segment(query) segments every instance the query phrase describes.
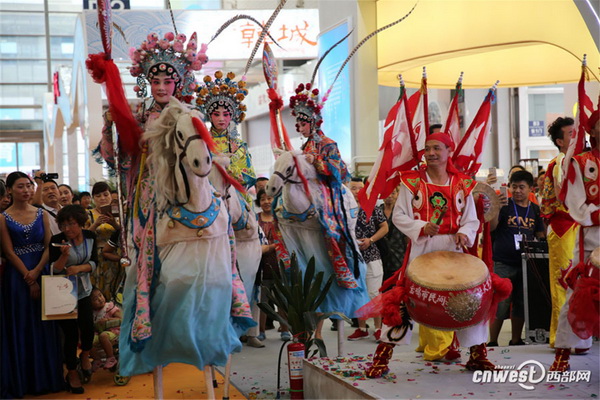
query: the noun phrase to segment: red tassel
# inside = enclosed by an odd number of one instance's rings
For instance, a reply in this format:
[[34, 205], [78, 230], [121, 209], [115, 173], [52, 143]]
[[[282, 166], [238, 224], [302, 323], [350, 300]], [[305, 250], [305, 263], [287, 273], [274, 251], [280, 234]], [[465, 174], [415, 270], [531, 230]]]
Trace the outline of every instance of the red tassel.
[[305, 177], [301, 170], [300, 166], [297, 159], [295, 155], [294, 154], [293, 158], [296, 168], [296, 170], [303, 184], [304, 189], [307, 196], [308, 197], [310, 198], [310, 191], [308, 181]]
[[198, 135], [200, 136], [207, 146], [209, 150], [213, 153], [217, 153], [216, 143], [214, 141], [211, 135], [206, 126], [200, 119], [196, 117], [192, 117], [192, 122]]
[[124, 93], [120, 73], [112, 59], [107, 60], [104, 53], [89, 55], [86, 61], [86, 66], [95, 82], [100, 83], [104, 83], [109, 105], [109, 109], [119, 135], [119, 144], [124, 151], [130, 155], [137, 155], [140, 151], [140, 141], [143, 134], [138, 122], [133, 115], [129, 104]]
[[600, 336], [600, 322], [599, 318], [600, 308], [600, 283], [598, 279], [594, 277], [580, 277], [577, 281], [574, 291], [569, 301], [569, 309], [567, 317], [570, 325], [576, 335], [580, 338], [585, 340], [592, 336]]
[[245, 194], [246, 192], [245, 188], [236, 180], [232, 177], [231, 177], [223, 166], [218, 163], [214, 162], [213, 164], [217, 169], [221, 175], [225, 182], [232, 186], [237, 190], [242, 193]]
[[[293, 149], [284, 124], [278, 125], [276, 116], [278, 111], [279, 111], [284, 107], [284, 103], [282, 99], [274, 89], [271, 88], [266, 91], [270, 100], [269, 107], [271, 127], [271, 142], [272, 148], [282, 148], [282, 142], [288, 151]], [[279, 136], [281, 132], [282, 137]]]
[[512, 291], [512, 282], [507, 278], [503, 278], [499, 277], [496, 273], [492, 272], [491, 273], [493, 292], [492, 304], [491, 305], [486, 320], [492, 320], [495, 318], [499, 302], [509, 297]]
[[395, 326], [402, 325], [402, 316], [400, 312], [400, 306], [404, 299], [404, 287], [400, 286], [397, 286], [392, 289], [384, 293], [380, 294], [356, 311], [356, 317], [362, 319], [372, 318], [381, 316], [384, 320], [385, 324], [391, 326]]
[[386, 325], [391, 326], [397, 326], [402, 325], [403, 322], [401, 313], [400, 312], [400, 306], [404, 299], [404, 286], [397, 286], [392, 289], [388, 291], [383, 294], [383, 306], [381, 314]]

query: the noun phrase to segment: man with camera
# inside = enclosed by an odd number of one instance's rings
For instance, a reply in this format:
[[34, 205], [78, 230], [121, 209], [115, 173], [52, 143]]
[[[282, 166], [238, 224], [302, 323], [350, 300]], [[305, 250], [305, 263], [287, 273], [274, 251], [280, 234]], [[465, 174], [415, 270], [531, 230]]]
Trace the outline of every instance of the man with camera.
[[50, 226], [53, 235], [61, 233], [61, 232], [55, 219], [57, 214], [61, 207], [59, 200], [60, 195], [58, 185], [54, 179], [58, 179], [58, 173], [52, 173], [46, 174], [44, 171], [38, 170], [34, 172], [34, 180], [37, 186], [36, 191], [33, 197], [33, 205], [44, 209], [50, 214], [51, 218], [49, 218]]

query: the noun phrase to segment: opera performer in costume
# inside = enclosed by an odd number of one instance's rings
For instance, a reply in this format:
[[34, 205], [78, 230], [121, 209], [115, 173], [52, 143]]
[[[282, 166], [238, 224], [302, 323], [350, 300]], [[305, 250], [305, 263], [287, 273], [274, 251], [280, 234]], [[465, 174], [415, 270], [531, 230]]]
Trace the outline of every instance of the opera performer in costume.
[[[569, 177], [563, 184], [568, 186], [562, 188], [566, 191], [565, 203], [572, 218], [581, 225], [575, 248], [572, 270], [568, 271], [565, 280], [574, 287], [579, 279], [588, 275], [588, 271], [585, 263], [589, 258], [593, 250], [600, 246], [600, 197], [598, 179], [598, 173], [600, 166], [600, 128], [599, 113], [597, 109], [590, 117], [587, 125], [592, 149], [572, 157], [570, 165], [563, 165], [563, 168], [569, 168]], [[571, 348], [575, 348], [575, 354], [585, 354], [592, 345], [592, 338], [588, 334], [588, 339], [583, 339], [574, 332], [568, 320], [570, 312], [597, 312], [597, 308], [592, 311], [593, 307], [589, 310], [570, 310], [569, 305], [573, 292], [573, 287], [568, 287], [566, 295], [566, 300], [561, 309], [558, 322], [555, 343], [555, 359], [549, 370], [565, 372], [570, 368], [569, 361], [571, 353]], [[570, 179], [572, 172], [574, 179]]]
[[[463, 248], [472, 246], [480, 224], [471, 192], [475, 186], [475, 180], [457, 171], [450, 160], [450, 154], [453, 149], [452, 140], [448, 134], [440, 132], [428, 136], [425, 145], [426, 168], [418, 171], [409, 171], [401, 173], [401, 182], [399, 194], [393, 213], [393, 222], [411, 241], [408, 263], [420, 255], [436, 251], [463, 252]], [[487, 358], [486, 342], [488, 337], [486, 320], [475, 325], [455, 332], [462, 346], [470, 348], [470, 358], [466, 365], [468, 370], [490, 370], [496, 368]], [[409, 344], [412, 332], [412, 325], [408, 321], [405, 334], [396, 336], [394, 332], [397, 327], [387, 325], [385, 314], [381, 340], [373, 359], [373, 364], [366, 373], [369, 378], [377, 378], [388, 372], [388, 364], [396, 344]], [[436, 335], [437, 329], [425, 335], [425, 345], [440, 349], [445, 345], [439, 343], [447, 338]], [[397, 310], [402, 314], [406, 314], [405, 310]], [[423, 330], [422, 324], [418, 329]]]
[[[212, 155], [220, 154], [229, 157], [229, 164], [226, 168], [227, 173], [239, 183], [243, 188], [248, 189], [256, 184], [256, 176], [252, 163], [252, 159], [245, 142], [241, 140], [237, 131], [237, 125], [244, 120], [246, 107], [242, 102], [248, 93], [246, 89], [244, 80], [236, 81], [234, 72], [229, 72], [225, 78], [222, 71], [216, 71], [213, 79], [210, 75], [206, 75], [197, 90], [196, 105], [204, 115], [206, 121], [211, 123], [211, 134], [216, 146], [216, 151]], [[260, 312], [257, 304], [259, 288], [255, 284], [257, 274], [262, 254], [259, 236], [259, 228], [253, 208], [252, 199], [248, 194], [241, 191], [237, 191], [238, 198], [233, 201], [239, 201], [241, 213], [239, 219], [235, 220], [232, 212], [231, 221], [232, 228], [235, 233], [235, 246], [237, 267], [246, 292], [250, 301], [255, 322], [259, 321]], [[259, 334], [259, 328], [257, 324], [247, 332], [248, 339], [247, 344], [254, 347], [265, 347], [257, 338]]]
[[579, 226], [571, 217], [563, 202], [559, 200], [556, 191], [562, 178], [562, 162], [569, 146], [570, 139], [574, 132], [574, 119], [567, 117], [558, 117], [548, 128], [549, 137], [561, 152], [549, 163], [544, 179], [541, 206], [541, 214], [548, 222], [547, 240], [549, 251], [549, 277], [552, 306], [549, 343], [550, 347], [554, 347], [559, 314], [561, 308], [565, 302], [566, 290], [559, 282], [563, 272], [570, 267]]
[[[157, 225], [159, 214], [157, 207], [156, 188], [160, 183], [155, 181], [151, 162], [153, 149], [139, 137], [139, 151], [119, 152], [120, 159], [115, 161], [109, 115], [98, 151], [112, 168], [118, 162], [125, 174], [128, 208], [131, 212], [127, 225], [129, 254], [133, 263], [128, 269], [124, 291], [124, 314], [120, 338], [120, 374], [133, 375], [148, 372], [155, 367], [177, 362], [194, 365], [201, 369], [208, 365], [225, 365], [229, 354], [242, 348], [237, 333], [228, 315], [232, 312], [231, 250], [227, 238], [227, 253], [209, 258], [206, 249], [204, 255], [195, 252], [204, 248], [201, 243], [183, 241], [181, 245], [191, 244], [186, 252], [176, 244], [167, 250], [181, 253], [180, 264], [163, 264], [163, 251], [159, 249], [157, 241]], [[132, 49], [130, 53], [133, 64], [130, 71], [139, 84], [134, 89], [142, 99], [146, 94], [146, 84], [150, 84], [152, 97], [143, 101], [136, 117], [144, 131], [151, 131], [167, 106], [172, 96], [184, 103], [191, 102], [196, 86], [193, 71], [198, 71], [207, 61], [205, 44], [198, 52], [195, 32], [185, 47], [186, 35], [167, 33], [162, 40], [154, 33], [136, 49]], [[202, 272], [205, 268], [222, 271], [218, 274], [207, 274]], [[220, 261], [219, 265], [205, 265], [209, 259], [214, 263]], [[128, 132], [120, 132], [121, 137]]]
[[[335, 274], [336, 280], [327, 298], [320, 308], [329, 311], [336, 311], [344, 313], [349, 317], [354, 317], [354, 312], [369, 301], [365, 283], [366, 266], [358, 249], [347, 219], [350, 210], [344, 210], [344, 194], [351, 196], [349, 190], [343, 184], [350, 181], [350, 174], [341, 156], [336, 142], [324, 134], [320, 127], [323, 121], [321, 114], [323, 103], [318, 102], [319, 90], [309, 83], [300, 85], [295, 89], [296, 94], [290, 98], [290, 107], [296, 119], [296, 129], [307, 141], [301, 146], [306, 159], [316, 170], [322, 198], [319, 202], [322, 206], [319, 212], [320, 220], [328, 254], [333, 270], [325, 271], [324, 281], [330, 274]], [[316, 329], [315, 336], [321, 339], [322, 320]], [[286, 242], [286, 246], [291, 254], [295, 246]], [[321, 264], [316, 262], [316, 272], [322, 269]]]

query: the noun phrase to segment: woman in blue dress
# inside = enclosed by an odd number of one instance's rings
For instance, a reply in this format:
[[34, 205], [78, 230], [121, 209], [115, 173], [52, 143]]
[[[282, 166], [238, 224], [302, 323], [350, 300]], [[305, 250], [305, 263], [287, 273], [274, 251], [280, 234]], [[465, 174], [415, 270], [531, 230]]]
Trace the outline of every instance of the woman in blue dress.
[[0, 216], [0, 238], [3, 254], [7, 261], [1, 289], [0, 332], [1, 347], [0, 366], [1, 377], [0, 398], [20, 398], [27, 394], [36, 395], [64, 390], [64, 383], [62, 373], [61, 348], [58, 333], [58, 327], [55, 322], [41, 320], [41, 274], [48, 274], [48, 246], [51, 235], [47, 212], [30, 205], [29, 201], [33, 195], [33, 185], [28, 176], [21, 172], [13, 172], [7, 178], [6, 185], [14, 203]]

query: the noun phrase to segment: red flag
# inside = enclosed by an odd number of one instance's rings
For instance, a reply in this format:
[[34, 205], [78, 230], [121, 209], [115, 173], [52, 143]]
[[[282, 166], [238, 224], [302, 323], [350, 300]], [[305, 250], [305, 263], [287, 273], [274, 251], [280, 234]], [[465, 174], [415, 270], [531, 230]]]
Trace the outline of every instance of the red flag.
[[365, 185], [358, 194], [359, 203], [369, 219], [378, 199], [388, 197], [399, 183], [399, 172], [410, 169], [417, 164], [416, 151], [416, 145], [412, 128], [410, 115], [405, 91], [400, 99], [389, 112], [385, 121], [383, 142], [379, 150], [378, 156]]
[[427, 85], [426, 78], [422, 77], [421, 86], [418, 92], [414, 93], [408, 100], [408, 104], [410, 115], [412, 115], [412, 130], [413, 130], [417, 148], [422, 156], [425, 143], [429, 128], [428, 115], [428, 106]]
[[572, 157], [582, 152], [585, 146], [585, 137], [586, 133], [585, 129], [588, 122], [588, 116], [586, 113], [586, 109], [593, 113], [593, 103], [587, 95], [585, 91], [586, 71], [586, 60], [584, 56], [580, 80], [578, 84], [578, 109], [575, 121], [575, 135], [571, 138], [567, 152], [563, 160], [562, 166], [563, 175], [560, 183], [558, 183], [559, 188], [559, 200], [564, 201], [566, 194], [565, 190], [567, 186], [565, 179], [569, 179], [572, 183], [575, 176], [574, 166], [570, 165]]
[[458, 101], [461, 91], [461, 87], [462, 73], [456, 85], [455, 93], [450, 106], [448, 116], [445, 124], [442, 131], [447, 133], [452, 139], [456, 149], [456, 145], [460, 142], [461, 138], [460, 121], [458, 105]]
[[461, 141], [452, 157], [455, 167], [461, 172], [471, 176], [476, 174], [480, 167], [483, 154], [483, 148], [486, 139], [491, 129], [491, 104], [495, 98], [494, 94], [495, 88], [490, 89], [475, 117]]

